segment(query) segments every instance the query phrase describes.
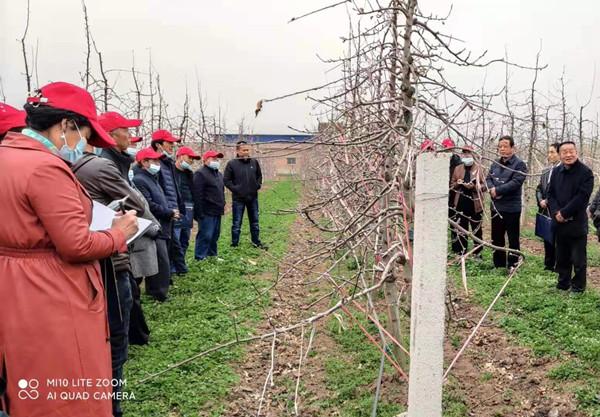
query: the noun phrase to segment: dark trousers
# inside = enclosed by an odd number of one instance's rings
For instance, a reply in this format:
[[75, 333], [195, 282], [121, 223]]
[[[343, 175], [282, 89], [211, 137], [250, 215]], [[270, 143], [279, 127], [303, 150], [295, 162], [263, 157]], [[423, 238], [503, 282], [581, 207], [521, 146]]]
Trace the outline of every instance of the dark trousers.
[[567, 290], [570, 288], [574, 292], [583, 292], [586, 287], [587, 253], [587, 235], [572, 236], [568, 223], [564, 225], [559, 225], [556, 230], [556, 269], [558, 273], [558, 279], [557, 288]]
[[[491, 232], [492, 244], [499, 247], [505, 247], [506, 237], [508, 237], [508, 245], [510, 249], [520, 250], [520, 212], [515, 213], [499, 212], [492, 210]], [[500, 250], [494, 250], [493, 255], [494, 266], [503, 268], [515, 266], [518, 262], [519, 256], [515, 254], [508, 254], [504, 251]]]
[[136, 279], [131, 276], [130, 281], [132, 292], [133, 303], [132, 305], [129, 326], [129, 345], [144, 345], [148, 343], [150, 330], [147, 324], [141, 304], [141, 294], [140, 285], [142, 281], [142, 278]]
[[[107, 293], [108, 322], [109, 321], [112, 366], [113, 390], [115, 395], [112, 401], [113, 409], [113, 416], [122, 416], [121, 406], [117, 393], [122, 390], [123, 368], [128, 356], [128, 339], [130, 318], [130, 314], [133, 302], [132, 291], [130, 280], [130, 273], [126, 271], [115, 272], [116, 280], [116, 293], [114, 297]], [[107, 283], [107, 292], [114, 291], [114, 285]]]
[[199, 222], [199, 228], [195, 244], [195, 260], [202, 260], [210, 256], [217, 256], [217, 244], [220, 236], [221, 222], [221, 216], [203, 216]]
[[168, 244], [167, 240], [159, 238], [156, 241], [157, 256], [159, 271], [158, 273], [152, 276], [146, 277], [146, 290], [147, 294], [159, 301], [163, 301], [166, 300], [170, 283], [171, 275], [171, 270], [169, 257]]
[[556, 242], [552, 243], [550, 243], [544, 240], [544, 248], [545, 252], [544, 263], [546, 269], [554, 270], [556, 265]]
[[[461, 227], [467, 231], [470, 229], [471, 233], [483, 241], [482, 222], [482, 212], [477, 213], [473, 210], [465, 210], [462, 212], [457, 212], [456, 215], [455, 220]], [[458, 229], [456, 239], [452, 241], [452, 249], [454, 253], [461, 253], [463, 254], [467, 252], [468, 244], [468, 236], [459, 230]], [[473, 252], [476, 254], [480, 254], [483, 250], [483, 246], [481, 246]], [[474, 241], [474, 247], [481, 244]]]
[[174, 243], [171, 248], [171, 272], [179, 274], [186, 273], [188, 272], [188, 268], [186, 264], [185, 258], [189, 244], [193, 220], [193, 208], [187, 209], [186, 210], [185, 216], [174, 223], [173, 238]]
[[261, 243], [259, 236], [259, 211], [258, 198], [247, 201], [239, 201], [233, 200], [232, 205], [232, 240], [231, 244], [235, 246], [239, 245], [244, 210], [247, 208], [248, 218], [250, 225], [251, 240], [254, 245], [260, 245]]

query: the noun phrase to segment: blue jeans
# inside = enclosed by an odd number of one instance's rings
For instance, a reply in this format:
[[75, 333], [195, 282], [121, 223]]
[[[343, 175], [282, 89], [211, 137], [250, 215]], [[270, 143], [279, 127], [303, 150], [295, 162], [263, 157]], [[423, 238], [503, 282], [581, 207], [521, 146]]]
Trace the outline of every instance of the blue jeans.
[[249, 201], [239, 201], [233, 200], [232, 205], [232, 240], [231, 245], [236, 246], [239, 244], [244, 210], [247, 209], [248, 217], [250, 224], [251, 242], [256, 245], [261, 245], [259, 234], [259, 213], [258, 198], [255, 198]]
[[209, 256], [217, 256], [217, 243], [220, 236], [221, 220], [221, 216], [205, 216], [199, 219], [199, 228], [195, 245], [195, 260], [202, 260]]
[[[133, 302], [132, 290], [128, 271], [116, 272], [116, 288], [117, 292], [116, 297], [107, 297], [108, 307], [108, 317], [110, 333], [111, 356], [112, 362], [112, 378], [119, 381], [123, 380], [123, 367], [128, 357], [128, 339], [130, 318], [130, 314]], [[121, 405], [116, 394], [113, 400], [113, 415], [117, 416], [121, 415]], [[122, 389], [121, 383], [117, 383], [113, 388], [114, 393], [120, 392]], [[118, 297], [118, 305], [114, 302]]]
[[193, 224], [193, 208], [186, 208], [186, 212], [184, 217], [174, 223], [173, 235], [175, 244], [172, 246], [171, 253], [171, 273], [187, 273], [188, 269], [185, 260], [185, 258], [189, 244], [190, 237]]

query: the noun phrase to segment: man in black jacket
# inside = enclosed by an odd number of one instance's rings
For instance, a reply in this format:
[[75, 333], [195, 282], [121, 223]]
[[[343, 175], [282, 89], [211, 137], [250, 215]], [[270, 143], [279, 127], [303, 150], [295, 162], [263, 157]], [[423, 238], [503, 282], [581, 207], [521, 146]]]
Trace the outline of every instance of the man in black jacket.
[[593, 189], [594, 179], [592, 171], [578, 159], [578, 155], [575, 143], [568, 141], [560, 144], [559, 149], [561, 165], [554, 170], [548, 191], [548, 200], [551, 214], [556, 224], [556, 238], [558, 283], [556, 287], [561, 290], [570, 290], [576, 293], [584, 292], [586, 284], [588, 218], [586, 210]]
[[[182, 141], [174, 137], [169, 131], [161, 129], [152, 133], [151, 148], [162, 154], [166, 157], [160, 159], [160, 171], [158, 177], [159, 182], [164, 192], [169, 208], [175, 211], [174, 221], [178, 221], [185, 212], [185, 206], [175, 179], [175, 160], [176, 156], [175, 147], [175, 143]], [[174, 232], [174, 222], [168, 230], [170, 236], [169, 253], [170, 260], [172, 267], [172, 273], [183, 274], [188, 272], [185, 264], [185, 260], [182, 256], [181, 245]]]
[[203, 260], [210, 256], [217, 256], [217, 243], [220, 236], [221, 218], [224, 213], [225, 203], [223, 176], [219, 171], [220, 163], [218, 159], [223, 158], [223, 154], [215, 151], [206, 151], [202, 157], [204, 166], [195, 172], [193, 182], [194, 216], [199, 226], [199, 230], [196, 238], [195, 251], [195, 260]]
[[[548, 161], [550, 166], [544, 170], [540, 178], [540, 181], [536, 189], [536, 197], [539, 213], [550, 216], [550, 213], [548, 203], [548, 190], [553, 171], [560, 161], [560, 157], [558, 153], [559, 143], [550, 144], [548, 151]], [[556, 258], [555, 251], [556, 242], [548, 242], [544, 240], [545, 257], [544, 259], [545, 269], [553, 271], [555, 270]]]
[[260, 166], [257, 160], [250, 157], [250, 147], [246, 141], [240, 140], [236, 145], [236, 159], [229, 161], [225, 169], [224, 178], [225, 185], [232, 193], [232, 237], [231, 246], [237, 247], [239, 243], [243, 216], [245, 209], [247, 209], [250, 225], [251, 239], [253, 245], [264, 249], [268, 248], [261, 242], [259, 234], [259, 217], [258, 192], [262, 185], [262, 174]]
[[190, 147], [182, 146], [177, 151], [177, 159], [175, 163], [175, 180], [185, 205], [185, 212], [183, 212], [181, 218], [174, 223], [174, 234], [180, 245], [181, 254], [178, 258], [179, 263], [183, 259], [183, 264], [171, 266], [175, 273], [188, 270], [185, 261], [185, 257], [189, 244], [190, 236], [193, 225], [193, 211], [194, 203], [192, 190], [193, 188], [193, 173], [192, 164], [193, 160], [199, 160], [202, 158], [194, 152]]
[[[521, 197], [523, 184], [526, 178], [527, 168], [525, 163], [515, 155], [514, 142], [512, 136], [502, 136], [498, 142], [498, 151], [500, 158], [493, 162], [485, 182], [492, 198], [491, 216], [492, 220], [491, 229], [492, 244], [499, 247], [505, 247], [505, 236], [508, 236], [509, 249], [520, 250], [520, 218], [522, 207]], [[495, 250], [493, 254], [493, 261], [496, 268], [511, 268], [518, 264], [519, 256], [513, 253], [507, 255], [505, 250]]]

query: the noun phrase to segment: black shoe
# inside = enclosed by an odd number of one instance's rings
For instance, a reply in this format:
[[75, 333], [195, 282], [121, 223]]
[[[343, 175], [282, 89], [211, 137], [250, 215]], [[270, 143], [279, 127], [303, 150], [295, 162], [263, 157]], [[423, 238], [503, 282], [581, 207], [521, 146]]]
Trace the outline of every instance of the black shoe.
[[253, 242], [253, 246], [260, 249], [267, 251], [268, 251], [269, 247], [266, 245], [265, 245], [262, 243], [254, 244]]
[[235, 243], [231, 243], [230, 246], [230, 247], [234, 248], [238, 247], [239, 244], [237, 243], [233, 244]]
[[556, 286], [556, 290], [557, 289], [561, 291], [569, 291], [570, 287], [564, 287], [557, 284]]

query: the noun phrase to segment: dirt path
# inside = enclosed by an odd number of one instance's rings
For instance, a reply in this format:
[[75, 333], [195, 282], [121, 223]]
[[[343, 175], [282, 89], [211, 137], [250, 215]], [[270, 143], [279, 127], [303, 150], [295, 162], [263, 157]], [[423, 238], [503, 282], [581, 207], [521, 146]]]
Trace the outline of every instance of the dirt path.
[[[466, 352], [457, 363], [444, 392], [455, 394], [466, 402], [468, 416], [487, 417], [583, 417], [582, 413], [577, 411], [573, 394], [547, 377], [549, 371], [556, 365], [555, 361], [537, 357], [528, 349], [516, 345], [493, 320], [485, 323]], [[229, 394], [223, 416], [256, 416], [265, 380], [271, 364], [271, 338], [248, 346], [243, 362], [234, 364], [241, 381]], [[268, 385], [260, 416], [294, 416], [294, 394], [300, 348], [300, 331], [282, 335], [277, 339], [274, 369], [274, 386]], [[300, 416], [325, 416], [317, 405], [335, 394], [326, 389], [324, 359], [340, 348], [319, 323], [312, 347], [312, 353], [303, 364], [299, 402]], [[320, 288], [303, 284], [304, 278], [300, 272], [285, 278], [272, 293], [272, 302], [265, 312], [268, 319], [259, 325], [256, 334], [272, 331], [272, 325], [279, 326], [294, 323], [310, 314], [304, 308], [319, 295]], [[451, 321], [445, 345], [445, 363], [450, 363], [484, 310], [464, 297], [464, 293], [450, 284], [457, 321]], [[294, 260], [308, 252], [312, 234], [298, 220], [292, 227], [290, 234], [293, 238], [286, 260]], [[383, 392], [399, 403], [406, 403], [405, 385], [387, 374], [383, 381]], [[543, 254], [542, 243], [524, 238], [523, 248], [536, 254]], [[311, 312], [321, 311], [327, 304], [323, 302], [312, 307]], [[306, 329], [305, 346], [310, 329]]]
[[[576, 403], [572, 393], [563, 390], [561, 386], [547, 377], [549, 371], [556, 365], [555, 361], [537, 357], [529, 349], [517, 346], [494, 321], [486, 320], [464, 355], [457, 363], [451, 373], [455, 379], [450, 383], [457, 385], [466, 401], [470, 416], [485, 417], [559, 417], [578, 417], [586, 415], [576, 410]], [[453, 289], [454, 298], [453, 303], [456, 309], [456, 315], [461, 321], [451, 323], [445, 345], [446, 364], [452, 360], [478, 320], [483, 314], [484, 310], [465, 299], [461, 289]], [[461, 341], [453, 346], [450, 340]]]
[[[271, 348], [272, 338], [248, 346], [243, 362], [234, 365], [240, 378], [240, 382], [230, 393], [226, 402], [227, 406], [224, 416], [256, 416], [266, 377], [271, 365]], [[296, 332], [283, 334], [277, 338], [274, 371], [274, 385], [268, 384], [264, 402], [260, 416], [285, 416], [294, 415], [294, 400], [301, 339], [301, 330]], [[272, 331], [272, 325], [278, 327], [295, 323], [311, 314], [303, 308], [308, 304], [308, 296], [311, 291], [303, 282], [302, 273], [296, 272], [285, 278], [272, 293], [272, 302], [266, 311], [267, 320], [260, 324], [255, 333], [258, 334]], [[335, 348], [335, 343], [322, 329], [323, 324], [319, 322], [309, 357], [302, 365], [300, 394], [298, 401], [300, 416], [322, 416], [315, 404], [331, 395], [325, 387], [325, 372], [319, 358]], [[292, 226], [290, 233], [293, 237], [286, 260], [295, 260], [308, 252], [309, 233], [304, 230], [300, 221], [296, 221]], [[311, 308], [311, 312], [319, 311], [326, 306], [326, 301]], [[310, 328], [305, 328], [304, 351], [306, 350]], [[268, 276], [264, 279], [273, 280], [273, 276]]]

